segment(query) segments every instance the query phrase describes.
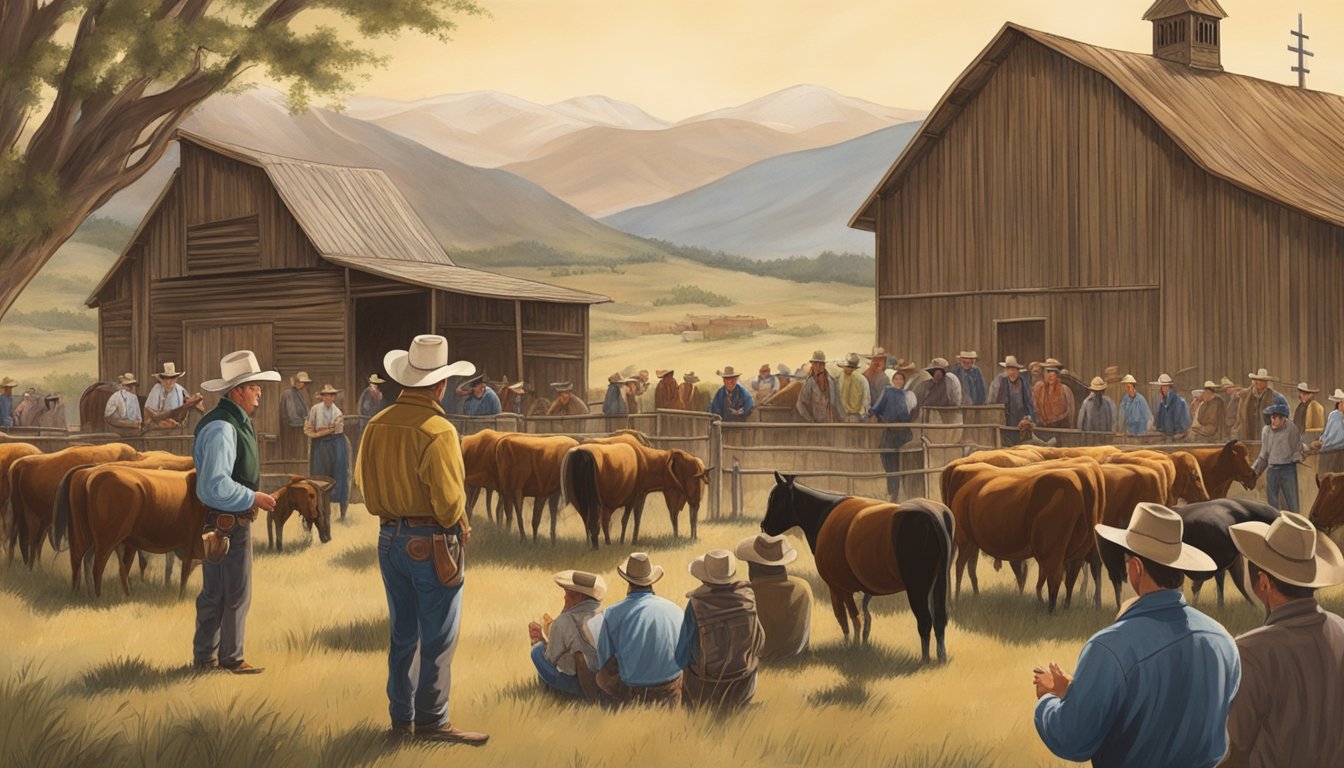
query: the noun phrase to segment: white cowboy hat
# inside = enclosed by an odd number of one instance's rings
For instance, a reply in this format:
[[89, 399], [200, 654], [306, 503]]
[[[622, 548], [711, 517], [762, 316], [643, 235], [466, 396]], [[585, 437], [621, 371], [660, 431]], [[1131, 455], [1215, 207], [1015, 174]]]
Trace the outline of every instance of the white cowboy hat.
[[556, 382], [550, 384], [551, 388], [558, 393], [563, 392], [570, 392], [573, 390], [573, 386], [572, 382]]
[[1225, 376], [1221, 378], [1219, 383], [1219, 387], [1224, 389], [1228, 388], [1237, 387], [1238, 385], [1231, 381], [1228, 377]]
[[884, 359], [888, 356], [885, 349], [879, 346], [874, 346], [870, 355], [862, 356], [870, 360], [877, 358], [882, 358]]
[[972, 350], [968, 351], [964, 350], [958, 353], [957, 357], [960, 359], [967, 359], [976, 360], [978, 359], [978, 355], [976, 351]]
[[1306, 588], [1321, 588], [1344, 583], [1344, 557], [1337, 546], [1323, 533], [1317, 530], [1306, 517], [1284, 510], [1273, 523], [1251, 522], [1235, 524], [1229, 530], [1236, 549], [1257, 566], [1285, 583]]
[[1024, 367], [1019, 363], [1014, 355], [1008, 355], [1003, 362], [999, 362], [999, 366], [1002, 368], [1015, 368], [1020, 370]]
[[1216, 564], [1205, 552], [1182, 542], [1183, 520], [1177, 513], [1167, 507], [1155, 503], [1141, 502], [1134, 509], [1128, 527], [1123, 529], [1101, 524], [1095, 526], [1097, 535], [1149, 560], [1183, 571], [1208, 572], [1216, 570]]
[[794, 561], [799, 554], [784, 535], [774, 536], [763, 533], [759, 534], [742, 539], [735, 548], [735, 556], [742, 561], [772, 566], [784, 566]]
[[578, 570], [566, 570], [553, 575], [555, 583], [564, 589], [593, 597], [599, 601], [603, 599], [608, 589], [604, 578], [600, 575]]
[[328, 394], [333, 395], [339, 394], [341, 390], [335, 388], [329, 383], [323, 386], [321, 390], [317, 393], [319, 396]]
[[1278, 380], [1271, 376], [1265, 368], [1260, 368], [1257, 372], [1248, 374], [1248, 377], [1253, 380], [1274, 381]]
[[[128, 372], [118, 376], [118, 383], [124, 386], [128, 386], [138, 384], [138, 381], [133, 373]], [[31, 392], [36, 390], [28, 390]]]
[[226, 392], [239, 385], [251, 382], [278, 382], [282, 379], [278, 371], [262, 371], [254, 353], [250, 350], [239, 350], [225, 355], [220, 362], [221, 377], [204, 382], [199, 386], [209, 392]]
[[792, 377], [793, 372], [787, 364], [780, 363], [776, 369], [778, 375], [788, 377]]
[[674, 376], [676, 370], [672, 369], [656, 369], [655, 373], [655, 377], [660, 378], [667, 376]]
[[661, 579], [664, 574], [664, 569], [660, 566], [654, 565], [650, 562], [648, 554], [641, 552], [631, 553], [623, 565], [617, 565], [617, 572], [626, 581], [637, 586], [649, 586]]
[[392, 350], [384, 356], [384, 367], [395, 382], [407, 387], [430, 387], [452, 376], [467, 376], [476, 372], [475, 365], [467, 361], [457, 361], [449, 364], [448, 343], [443, 336], [427, 334], [415, 336], [408, 350]]
[[1046, 371], [1052, 370], [1059, 371], [1064, 367], [1061, 362], [1054, 358], [1047, 358], [1043, 365]]
[[367, 380], [369, 383], [376, 384], [381, 384], [387, 382], [383, 379], [375, 372], [370, 375]]
[[7, 376], [0, 378], [0, 388], [14, 388], [19, 383], [15, 380]]
[[1161, 386], [1174, 387], [1175, 385], [1174, 381], [1170, 375], [1166, 373], [1162, 373], [1159, 377], [1157, 381], [1150, 382], [1150, 385], [1157, 386]]
[[1120, 381], [1121, 384], [1137, 384], [1138, 382], [1132, 374], [1126, 374]]
[[165, 362], [163, 365], [163, 370], [154, 374], [156, 378], [164, 379], [181, 377], [187, 371], [177, 371], [174, 362]]
[[516, 393], [525, 393], [525, 382], [521, 380], [511, 385], [507, 385], [506, 388], [515, 392]]
[[692, 561], [688, 566], [689, 573], [702, 582], [709, 584], [731, 584], [735, 579], [737, 568], [737, 561], [733, 553], [723, 549], [712, 549], [702, 556]]
[[1319, 388], [1312, 389], [1307, 382], [1299, 382], [1296, 388], [1298, 392], [1314, 394], [1320, 392]]
[[1211, 380], [1206, 380], [1202, 386], [1202, 389], [1211, 390], [1216, 391], [1220, 386]]
[[1094, 376], [1087, 388], [1090, 390], [1099, 392], [1106, 390], [1108, 386], [1104, 380], [1099, 376]]
[[1333, 395], [1328, 398], [1330, 401], [1337, 402], [1344, 402], [1344, 389], [1336, 388]]

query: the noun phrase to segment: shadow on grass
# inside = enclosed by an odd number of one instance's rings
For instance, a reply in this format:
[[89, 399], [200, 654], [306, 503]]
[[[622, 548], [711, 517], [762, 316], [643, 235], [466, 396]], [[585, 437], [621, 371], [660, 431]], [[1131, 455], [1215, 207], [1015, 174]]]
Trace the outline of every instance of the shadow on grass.
[[288, 557], [300, 554], [313, 547], [322, 545], [315, 530], [310, 534], [304, 531], [302, 527], [292, 524], [288, 526], [284, 540], [284, 551], [275, 549], [268, 545], [264, 525], [259, 525], [253, 529], [253, 554], [255, 559], [264, 559]]
[[331, 563], [338, 567], [357, 572], [375, 570], [379, 568], [376, 544], [363, 544], [342, 552], [331, 559]]
[[775, 669], [796, 671], [824, 665], [836, 668], [848, 681], [863, 681], [910, 676], [925, 668], [917, 655], [876, 643], [865, 645], [850, 644], [843, 641], [814, 645], [806, 652], [791, 658], [774, 662], [770, 666]]
[[878, 697], [875, 701], [864, 684], [855, 680], [847, 680], [832, 687], [820, 690], [808, 695], [808, 702], [818, 706], [834, 705], [848, 707], [863, 707], [872, 703], [874, 707], [882, 705], [883, 697]]
[[306, 633], [294, 630], [287, 631], [284, 643], [284, 649], [297, 654], [307, 655], [316, 651], [332, 651], [340, 653], [361, 653], [386, 652], [389, 646], [390, 636], [389, 619], [385, 616], [352, 620], [346, 623], [328, 626]]
[[[622, 544], [614, 536], [612, 545], [601, 544], [597, 550], [591, 549], [586, 541], [573, 538], [559, 538], [553, 545], [546, 536], [536, 543], [520, 541], [517, 536], [498, 535], [498, 529], [492, 529], [489, 537], [473, 537], [467, 552], [468, 574], [473, 563], [509, 566], [525, 566], [545, 572], [574, 568], [596, 572], [606, 572], [622, 561], [629, 552], [638, 550], [656, 553], [662, 550], [683, 548], [690, 540], [684, 536], [675, 538], [670, 534], [655, 536], [642, 536], [638, 545]], [[658, 563], [667, 568], [668, 564]]]
[[201, 674], [189, 666], [163, 668], [153, 666], [139, 657], [123, 657], [92, 667], [78, 681], [71, 684], [71, 692], [97, 694], [111, 691], [150, 690], [167, 687]]
[[49, 549], [40, 562], [31, 570], [18, 561], [8, 567], [0, 566], [0, 592], [11, 594], [23, 601], [33, 612], [43, 615], [56, 615], [71, 608], [92, 609], [109, 609], [128, 604], [166, 606], [193, 599], [199, 588], [200, 567], [193, 568], [185, 594], [179, 601], [179, 572], [175, 566], [171, 583], [164, 585], [160, 562], [157, 555], [142, 580], [138, 573], [138, 566], [133, 565], [130, 578], [131, 595], [127, 598], [122, 589], [115, 555], [107, 564], [104, 573], [101, 598], [94, 597], [89, 569], [84, 569], [79, 592], [73, 591], [71, 584], [71, 573], [68, 552], [59, 553], [54, 563]]
[[1105, 601], [1100, 609], [1096, 608], [1089, 594], [1088, 599], [1080, 599], [1076, 593], [1072, 607], [1064, 608], [1061, 600], [1054, 614], [1050, 614], [1045, 603], [1039, 602], [1029, 588], [1025, 594], [1019, 594], [1014, 585], [981, 590], [978, 596], [965, 589], [959, 599], [949, 601], [949, 618], [951, 623], [963, 629], [986, 635], [1014, 645], [1032, 645], [1043, 641], [1084, 640], [1114, 620], [1116, 609]]

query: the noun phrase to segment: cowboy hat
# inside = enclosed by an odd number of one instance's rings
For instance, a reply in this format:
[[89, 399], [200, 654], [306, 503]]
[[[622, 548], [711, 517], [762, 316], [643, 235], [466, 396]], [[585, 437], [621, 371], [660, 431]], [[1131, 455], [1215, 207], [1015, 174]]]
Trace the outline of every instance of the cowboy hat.
[[1333, 402], [1344, 402], [1344, 389], [1336, 388], [1333, 395], [1331, 395], [1328, 399]]
[[369, 383], [376, 384], [382, 384], [387, 382], [378, 376], [377, 372], [370, 374], [367, 380]]
[[570, 569], [554, 574], [553, 578], [556, 584], [566, 590], [590, 596], [600, 601], [604, 598], [607, 590], [606, 582], [602, 576], [588, 572]]
[[918, 366], [911, 360], [907, 360], [903, 358], [898, 358], [896, 366], [896, 370], [904, 372], [910, 372], [918, 370]]
[[814, 363], [824, 363], [828, 362], [823, 350], [815, 350], [812, 354], [812, 356], [809, 362]]
[[291, 379], [292, 382], [310, 383], [313, 381], [306, 371], [298, 371]]
[[1175, 383], [1171, 376], [1167, 373], [1163, 373], [1158, 377], [1158, 381], [1150, 382], [1150, 385], [1157, 386], [1162, 386], [1173, 387]]
[[1063, 368], [1062, 363], [1054, 358], [1047, 358], [1044, 363], [1045, 371], [1054, 370], [1057, 372]]
[[1260, 368], [1257, 372], [1248, 374], [1248, 377], [1253, 380], [1274, 381], [1278, 380], [1271, 376], [1265, 368]]
[[464, 381], [461, 386], [466, 389], [470, 389], [485, 383], [483, 374], [479, 374]]
[[521, 380], [511, 385], [507, 385], [506, 388], [516, 393], [523, 393], [525, 390], [525, 382]]
[[1217, 391], [1218, 385], [1211, 380], [1206, 380], [1202, 386], [1202, 389]]
[[1121, 384], [1137, 384], [1137, 380], [1135, 378], [1132, 374], [1126, 374], [1120, 381]]
[[784, 566], [794, 561], [799, 555], [784, 535], [773, 536], [762, 533], [742, 539], [735, 548], [734, 554], [739, 560], [769, 566]]
[[569, 392], [573, 390], [573, 386], [572, 382], [565, 381], [567, 382], [559, 382], [551, 383], [550, 386], [555, 392]]
[[704, 555], [692, 561], [688, 566], [689, 573], [694, 577], [707, 584], [731, 584], [735, 579], [737, 568], [737, 561], [733, 553], [724, 549], [711, 549]]
[[138, 381], [133, 373], [128, 372], [118, 376], [118, 383], [124, 386], [129, 386], [138, 384]]
[[1307, 382], [1299, 382], [1296, 388], [1298, 392], [1314, 394], [1320, 392], [1319, 388], [1312, 389]]
[[1224, 376], [1219, 383], [1219, 387], [1224, 389], [1232, 387], [1237, 387], [1238, 385], [1231, 381], [1228, 377]]
[[393, 380], [405, 387], [430, 387], [452, 376], [468, 376], [476, 372], [476, 365], [467, 361], [457, 361], [450, 364], [448, 342], [443, 336], [427, 334], [415, 336], [407, 350], [391, 350], [384, 356], [384, 366]]
[[789, 366], [786, 364], [780, 363], [776, 369], [778, 375], [788, 377], [792, 377], [793, 373]]
[[969, 351], [962, 350], [958, 353], [957, 357], [960, 359], [966, 359], [977, 360], [978, 356], [977, 352], [973, 350]]
[[1207, 572], [1216, 570], [1216, 564], [1205, 552], [1182, 542], [1183, 524], [1182, 518], [1174, 511], [1162, 505], [1148, 502], [1140, 502], [1134, 509], [1128, 527], [1123, 529], [1101, 524], [1095, 526], [1097, 535], [1151, 561], [1183, 571]]
[[1273, 523], [1249, 522], [1232, 525], [1229, 529], [1235, 547], [1247, 559], [1282, 582], [1304, 588], [1322, 588], [1344, 583], [1344, 557], [1337, 546], [1323, 533], [1317, 530], [1305, 516], [1283, 510]]
[[1092, 391], [1096, 391], [1098, 392], [1106, 390], [1108, 386], [1104, 380], [1099, 376], [1094, 376], [1087, 388]]
[[637, 586], [650, 586], [660, 580], [664, 574], [664, 569], [660, 566], [654, 565], [650, 562], [648, 554], [641, 552], [636, 552], [631, 554], [623, 565], [617, 565], [617, 572], [626, 581]]
[[739, 378], [741, 374], [735, 371], [734, 366], [727, 366], [721, 371], [716, 371], [716, 375], [723, 379]]
[[860, 356], [858, 353], [850, 352], [840, 364], [841, 368], [857, 369], [860, 365]]
[[165, 362], [163, 365], [163, 370], [154, 374], [155, 378], [164, 379], [169, 379], [181, 377], [187, 371], [177, 371], [174, 362]]
[[866, 359], [871, 360], [877, 358], [882, 358], [884, 359], [888, 356], [884, 348], [879, 346], [873, 346], [871, 354], [862, 356]]
[[927, 372], [931, 373], [935, 370], [943, 370], [945, 373], [948, 368], [949, 364], [947, 360], [940, 357], [935, 357], [925, 369]]
[[1276, 402], [1262, 411], [1264, 416], [1268, 416], [1279, 415], [1286, 419], [1291, 417], [1286, 404], [1281, 402]]
[[221, 377], [204, 382], [199, 386], [206, 391], [215, 393], [228, 391], [241, 384], [253, 382], [279, 382], [281, 378], [279, 372], [272, 370], [268, 371], [262, 370], [254, 353], [250, 350], [239, 350], [224, 356], [220, 362]]
[[683, 377], [683, 381], [686, 383], [697, 383], [701, 380], [692, 372], [687, 372]]
[[17, 386], [18, 382], [15, 380], [7, 376], [0, 378], [0, 388], [11, 388]]
[[1020, 370], [1024, 367], [1018, 361], [1014, 355], [1007, 355], [1004, 361], [999, 363], [1000, 368], [1015, 368]]
[[323, 385], [322, 389], [316, 393], [320, 396], [323, 395], [334, 395], [338, 394], [342, 391], [335, 388], [330, 384], [328, 383]]
[[657, 369], [655, 372], [655, 377], [660, 378], [667, 376], [673, 376], [675, 372], [674, 369]]
[[44, 400], [48, 402], [59, 400], [62, 396], [58, 393], [53, 393], [46, 396]]

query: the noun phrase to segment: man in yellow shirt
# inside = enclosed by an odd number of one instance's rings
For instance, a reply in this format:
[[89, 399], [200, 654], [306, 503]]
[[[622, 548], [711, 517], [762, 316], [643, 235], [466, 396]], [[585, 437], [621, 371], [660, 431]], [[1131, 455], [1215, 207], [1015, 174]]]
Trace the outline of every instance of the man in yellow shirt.
[[[380, 518], [379, 562], [389, 606], [391, 631], [388, 691], [393, 735], [414, 735], [441, 742], [483, 745], [489, 737], [453, 727], [449, 719], [450, 666], [454, 655], [461, 614], [463, 550], [471, 534], [465, 514], [464, 467], [458, 435], [440, 405], [448, 377], [473, 375], [476, 366], [464, 360], [449, 364], [447, 339], [433, 334], [415, 337], [409, 350], [394, 350], [385, 355], [384, 366], [392, 378], [404, 387], [396, 402], [372, 417], [365, 430], [357, 456], [356, 477], [364, 495], [368, 511]], [[418, 676], [412, 675], [419, 652]]]

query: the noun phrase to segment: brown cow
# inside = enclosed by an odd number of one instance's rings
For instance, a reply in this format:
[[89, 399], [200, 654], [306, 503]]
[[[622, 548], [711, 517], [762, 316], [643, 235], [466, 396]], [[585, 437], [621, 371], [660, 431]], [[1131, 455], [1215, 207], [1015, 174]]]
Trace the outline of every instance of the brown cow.
[[1238, 440], [1231, 440], [1219, 448], [1192, 448], [1187, 451], [1199, 464], [1206, 491], [1211, 499], [1225, 498], [1233, 482], [1240, 482], [1248, 491], [1255, 488], [1256, 480], [1245, 444]]
[[551, 542], [555, 542], [560, 499], [562, 465], [569, 450], [579, 445], [575, 439], [565, 436], [550, 436], [510, 434], [497, 441], [495, 452], [500, 490], [500, 503], [516, 511], [520, 538], [525, 540], [522, 511], [524, 498], [534, 498], [532, 521], [533, 542], [537, 540], [543, 507], [549, 503], [551, 514]]
[[616, 508], [623, 507], [629, 512], [640, 501], [636, 489], [639, 470], [639, 454], [634, 446], [624, 443], [579, 445], [567, 451], [562, 467], [562, 485], [564, 498], [575, 506], [584, 521], [591, 547], [597, 549], [599, 531], [603, 534], [606, 544], [610, 544], [610, 519]]
[[39, 449], [29, 443], [14, 442], [12, 443], [0, 443], [0, 532], [7, 536], [10, 516], [10, 504], [9, 467], [17, 459], [42, 453]]
[[12, 564], [14, 545], [18, 543], [25, 562], [31, 570], [40, 555], [43, 539], [52, 525], [56, 493], [61, 480], [68, 471], [76, 466], [126, 460], [138, 457], [139, 453], [129, 445], [117, 443], [95, 446], [73, 446], [54, 453], [29, 456], [17, 460], [10, 466], [11, 502], [14, 524], [10, 533], [8, 557]]
[[[495, 459], [495, 448], [499, 440], [508, 434], [491, 429], [485, 429], [462, 438], [461, 444], [465, 471], [466, 511], [469, 523], [474, 505], [482, 489], [486, 492], [486, 509], [487, 519], [491, 514], [491, 505], [494, 494], [500, 489], [497, 465]], [[501, 505], [496, 507], [499, 523], [504, 524], [509, 511], [502, 508], [502, 498]]]
[[1309, 514], [1309, 519], [1318, 529], [1329, 534], [1337, 527], [1344, 523], [1344, 473], [1328, 473], [1317, 477], [1318, 493]]
[[130, 595], [129, 572], [135, 550], [155, 553], [177, 552], [182, 561], [179, 596], [185, 595], [187, 581], [196, 560], [204, 557], [201, 535], [206, 517], [206, 509], [196, 496], [196, 473], [117, 466], [94, 467], [87, 479], [87, 519], [93, 553], [92, 577], [95, 594], [100, 596], [103, 571], [113, 551], [122, 546], [120, 577], [124, 592]]
[[327, 544], [331, 539], [330, 516], [329, 505], [321, 503], [334, 484], [334, 479], [322, 477], [304, 477], [291, 475], [290, 482], [274, 494], [276, 505], [274, 509], [267, 512], [268, 546], [283, 552], [283, 528], [293, 513], [297, 511], [306, 528], [317, 527], [320, 541]]
[[[678, 520], [681, 509], [690, 503], [690, 538], [697, 539], [698, 513], [705, 487], [709, 481], [708, 471], [701, 460], [680, 449], [666, 450], [639, 448], [640, 463], [636, 491], [638, 501], [634, 509], [634, 527], [631, 543], [637, 545], [644, 504], [648, 494], [655, 491], [662, 491], [675, 537], [679, 535]], [[621, 542], [625, 540], [626, 525], [632, 512], [627, 508], [623, 515], [621, 527]]]
[[[1100, 523], [1121, 528], [1126, 528], [1136, 506], [1142, 502], [1162, 503], [1169, 491], [1165, 476], [1156, 467], [1138, 464], [1108, 463], [1101, 466], [1105, 478], [1106, 496]], [[1120, 596], [1126, 577], [1124, 562], [1124, 551], [1119, 547], [1103, 539], [1098, 539], [1099, 552], [1115, 594], [1117, 607], [1121, 604]]]

